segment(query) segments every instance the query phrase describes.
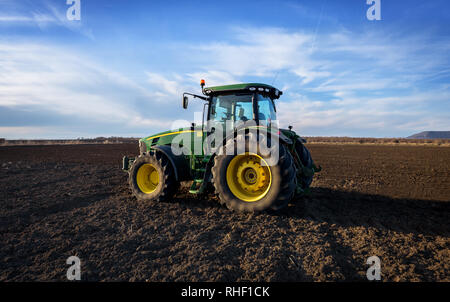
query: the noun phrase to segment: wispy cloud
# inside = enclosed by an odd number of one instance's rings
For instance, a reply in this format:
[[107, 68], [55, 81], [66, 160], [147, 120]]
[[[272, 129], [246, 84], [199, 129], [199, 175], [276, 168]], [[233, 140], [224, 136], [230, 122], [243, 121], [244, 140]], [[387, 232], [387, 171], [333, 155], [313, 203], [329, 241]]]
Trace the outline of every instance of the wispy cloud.
[[200, 51], [206, 63], [205, 69], [214, 70], [218, 70], [221, 72], [226, 72], [233, 76], [265, 76], [272, 73], [277, 70], [299, 67], [298, 63], [307, 55], [308, 47], [311, 42], [312, 36], [300, 33], [289, 33], [277, 28], [256, 29], [250, 28], [238, 28], [234, 28], [235, 37], [235, 41], [211, 43], [192, 47], [194, 51]]
[[[297, 125], [304, 134], [325, 135], [338, 132], [341, 136], [356, 133], [355, 127], [370, 133], [385, 136], [407, 135], [412, 132], [431, 128], [426, 127], [438, 126], [442, 129], [450, 128], [450, 119], [433, 108], [439, 107], [448, 113], [450, 100], [449, 87], [443, 84], [423, 85], [431, 78], [450, 78], [449, 42], [429, 39], [426, 33], [420, 33], [403, 36], [387, 35], [380, 31], [355, 33], [347, 30], [324, 34], [290, 31], [277, 28], [242, 28], [234, 27], [234, 39], [227, 42], [213, 42], [193, 47], [196, 53], [190, 53], [186, 56], [201, 56], [205, 58], [204, 74], [219, 74], [226, 75], [225, 80], [244, 81], [255, 77], [269, 83], [278, 73], [280, 86], [286, 88], [285, 94], [279, 102], [279, 112], [283, 125], [292, 124]], [[314, 40], [316, 47], [309, 47]], [[202, 75], [198, 71], [195, 76]]]
[[[160, 56], [167, 62], [162, 70], [156, 70], [146, 67], [129, 71], [136, 75], [131, 78], [124, 73], [102, 66], [92, 57], [56, 46], [44, 46], [34, 43], [0, 43], [0, 108], [14, 108], [19, 112], [28, 106], [69, 118], [81, 119], [96, 128], [96, 133], [106, 128], [115, 133], [143, 133], [149, 129], [153, 132], [170, 128], [172, 120], [193, 117], [180, 111], [180, 98], [183, 91], [198, 91], [198, 79], [205, 78], [208, 86], [251, 81], [274, 82], [286, 92], [278, 102], [278, 113], [283, 127], [292, 124], [303, 135], [403, 136], [415, 131], [449, 129], [450, 95], [450, 43], [444, 39], [431, 39], [428, 33], [408, 34], [361, 30], [357, 32], [340, 28], [325, 33], [275, 27], [245, 27], [233, 26], [229, 31], [226, 39], [206, 39], [202, 42], [179, 41], [181, 51]], [[93, 38], [90, 31], [80, 23], [73, 23], [66, 20], [64, 11], [48, 5], [45, 10], [35, 11], [23, 16], [0, 16], [0, 23], [27, 23], [40, 27], [44, 32], [48, 26], [61, 26]], [[4, 132], [7, 126], [13, 131], [20, 132], [16, 125], [0, 124]], [[186, 64], [183, 73], [176, 64], [171, 64], [172, 60]], [[201, 103], [193, 103], [190, 112], [201, 109]], [[156, 40], [155, 45], [164, 53], [164, 43]], [[123, 58], [124, 62], [130, 62], [135, 58]], [[70, 133], [78, 133], [69, 127]], [[40, 124], [42, 130], [49, 129]]]
[[[154, 86], [144, 86], [134, 82], [122, 74], [101, 66], [89, 59], [79, 54], [63, 48], [42, 46], [33, 44], [0, 44], [0, 111], [4, 108], [11, 108], [19, 115], [28, 108], [55, 115], [66, 117], [68, 125], [71, 119], [76, 119], [85, 123], [95, 125], [106, 133], [114, 132], [104, 129], [112, 126], [116, 129], [121, 127], [135, 133], [137, 129], [147, 126], [151, 126], [160, 128], [168, 127], [173, 119], [164, 114], [165, 110], [158, 109], [146, 112], [141, 112], [140, 108], [156, 104], [155, 101], [160, 98]], [[49, 121], [39, 120], [36, 126], [44, 126]], [[17, 135], [23, 133], [16, 131], [18, 127], [12, 127], [10, 131], [15, 131]], [[8, 125], [0, 122], [4, 132]], [[166, 104], [167, 109], [175, 105]], [[36, 132], [29, 132], [30, 136]]]
[[25, 16], [0, 16], [0, 22], [30, 22], [34, 21], [33, 18]]
[[45, 1], [40, 4], [38, 10], [33, 6], [28, 7], [22, 6], [18, 9], [19, 13], [15, 11], [8, 13], [3, 12], [0, 16], [0, 25], [11, 25], [34, 26], [44, 30], [50, 27], [58, 26], [59, 27], [63, 27], [73, 32], [76, 32], [92, 40], [96, 39], [91, 28], [86, 26], [83, 20], [77, 21], [72, 21], [67, 19], [66, 12], [67, 7], [59, 5], [55, 5], [55, 3]]
[[34, 25], [42, 27], [43, 26], [48, 24], [61, 25], [63, 24], [60, 22], [53, 16], [45, 14], [36, 13], [32, 13], [32, 16], [23, 16], [19, 15], [15, 16], [0, 16], [0, 22], [6, 23], [21, 24]]
[[160, 96], [172, 95], [176, 95], [180, 93], [180, 89], [179, 89], [177, 81], [173, 80], [170, 80], [162, 75], [157, 73], [147, 72], [146, 73], [147, 77], [147, 81], [154, 87], [158, 88], [160, 92]]
[[[278, 103], [278, 113], [282, 126], [293, 125], [294, 129], [305, 135], [335, 135], [342, 136], [351, 134], [355, 136], [363, 136], [369, 132], [376, 136], [385, 137], [400, 136], [425, 129], [450, 129], [448, 114], [450, 105], [441, 106], [442, 112], [435, 112], [431, 109], [434, 105], [448, 102], [450, 95], [448, 91], [429, 91], [418, 94], [411, 94], [394, 97], [365, 97], [336, 99], [332, 101], [319, 101], [303, 96], [294, 96], [294, 101]], [[391, 134], [395, 132], [400, 134]]]

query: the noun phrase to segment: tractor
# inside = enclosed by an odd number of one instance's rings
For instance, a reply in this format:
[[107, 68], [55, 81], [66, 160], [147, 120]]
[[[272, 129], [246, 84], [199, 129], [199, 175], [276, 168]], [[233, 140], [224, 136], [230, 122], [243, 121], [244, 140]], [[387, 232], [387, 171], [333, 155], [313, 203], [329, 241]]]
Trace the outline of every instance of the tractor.
[[190, 98], [204, 100], [202, 125], [192, 124], [188, 127], [184, 127], [152, 135], [139, 140], [139, 155], [135, 157], [124, 156], [122, 169], [128, 172], [130, 189], [139, 201], [168, 201], [177, 191], [182, 183], [188, 183], [190, 194], [200, 194], [211, 191], [217, 195], [220, 203], [237, 212], [256, 212], [268, 209], [279, 210], [285, 207], [296, 196], [308, 193], [314, 174], [322, 169], [314, 164], [309, 151], [305, 146], [306, 141], [295, 133], [290, 125], [287, 129], [278, 129], [275, 102], [284, 93], [273, 86], [259, 83], [247, 83], [221, 86], [205, 87], [205, 81], [201, 80], [202, 95], [184, 93], [182, 99], [182, 107], [187, 110]]

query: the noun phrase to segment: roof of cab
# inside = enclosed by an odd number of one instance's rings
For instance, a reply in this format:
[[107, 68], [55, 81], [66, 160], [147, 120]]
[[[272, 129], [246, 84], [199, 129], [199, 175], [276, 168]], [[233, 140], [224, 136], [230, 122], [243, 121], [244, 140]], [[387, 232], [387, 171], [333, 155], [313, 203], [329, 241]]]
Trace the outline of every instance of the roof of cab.
[[274, 98], [278, 98], [282, 95], [282, 91], [280, 91], [276, 88], [270, 85], [265, 84], [261, 83], [242, 83], [240, 84], [227, 85], [219, 86], [207, 87], [203, 90], [206, 95], [212, 95], [224, 92], [241, 91], [247, 91], [245, 90], [251, 91], [250, 88], [255, 88], [256, 91], [258, 88], [269, 89], [270, 93]]

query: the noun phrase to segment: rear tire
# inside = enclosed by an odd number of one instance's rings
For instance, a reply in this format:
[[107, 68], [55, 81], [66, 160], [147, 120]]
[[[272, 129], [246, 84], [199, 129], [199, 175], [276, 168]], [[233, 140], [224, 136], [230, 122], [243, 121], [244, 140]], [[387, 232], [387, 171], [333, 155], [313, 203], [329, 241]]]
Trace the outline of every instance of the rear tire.
[[[309, 151], [304, 145], [304, 144], [297, 141], [295, 145], [295, 147], [296, 151], [299, 156], [302, 163], [306, 168], [311, 169], [313, 168], [313, 161], [311, 155]], [[301, 185], [303, 189], [305, 189], [309, 188], [313, 180], [313, 175], [309, 176], [305, 175], [302, 174], [301, 179]]]
[[174, 173], [170, 163], [165, 156], [158, 152], [151, 151], [140, 155], [133, 163], [129, 172], [129, 185], [135, 197], [139, 200], [144, 201], [149, 200], [160, 201], [164, 201], [172, 197], [176, 189]]
[[260, 154], [249, 153], [249, 142], [246, 137], [246, 146], [244, 154], [230, 155], [216, 155], [214, 159], [214, 166], [212, 167], [213, 183], [216, 194], [218, 194], [221, 204], [225, 204], [229, 209], [241, 212], [251, 212], [262, 211], [269, 208], [278, 210], [286, 206], [293, 197], [296, 189], [296, 172], [294, 163], [291, 155], [286, 149], [284, 145], [279, 144], [279, 159], [277, 163], [270, 166], [265, 166], [267, 157]]

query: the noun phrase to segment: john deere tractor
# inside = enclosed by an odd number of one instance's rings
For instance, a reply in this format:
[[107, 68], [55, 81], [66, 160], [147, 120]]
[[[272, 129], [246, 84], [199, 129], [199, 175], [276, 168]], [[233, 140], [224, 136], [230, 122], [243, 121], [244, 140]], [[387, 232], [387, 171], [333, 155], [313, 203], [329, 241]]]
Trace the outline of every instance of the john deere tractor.
[[201, 85], [203, 96], [184, 92], [182, 100], [183, 109], [187, 109], [190, 98], [204, 100], [202, 124], [181, 128], [152, 135], [139, 140], [139, 156], [133, 158], [124, 156], [123, 161], [123, 170], [128, 171], [131, 190], [138, 200], [147, 201], [168, 201], [179, 188], [179, 184], [188, 182], [191, 194], [201, 194], [211, 189], [217, 194], [221, 204], [225, 205], [230, 209], [242, 212], [253, 212], [268, 209], [278, 210], [284, 207], [297, 195], [307, 193], [315, 172], [320, 171], [315, 165], [308, 150], [305, 146], [306, 141], [296, 134], [292, 129], [279, 129], [277, 126], [275, 102], [283, 93], [270, 85], [255, 83], [248, 83], [222, 86], [206, 87], [203, 79]]

